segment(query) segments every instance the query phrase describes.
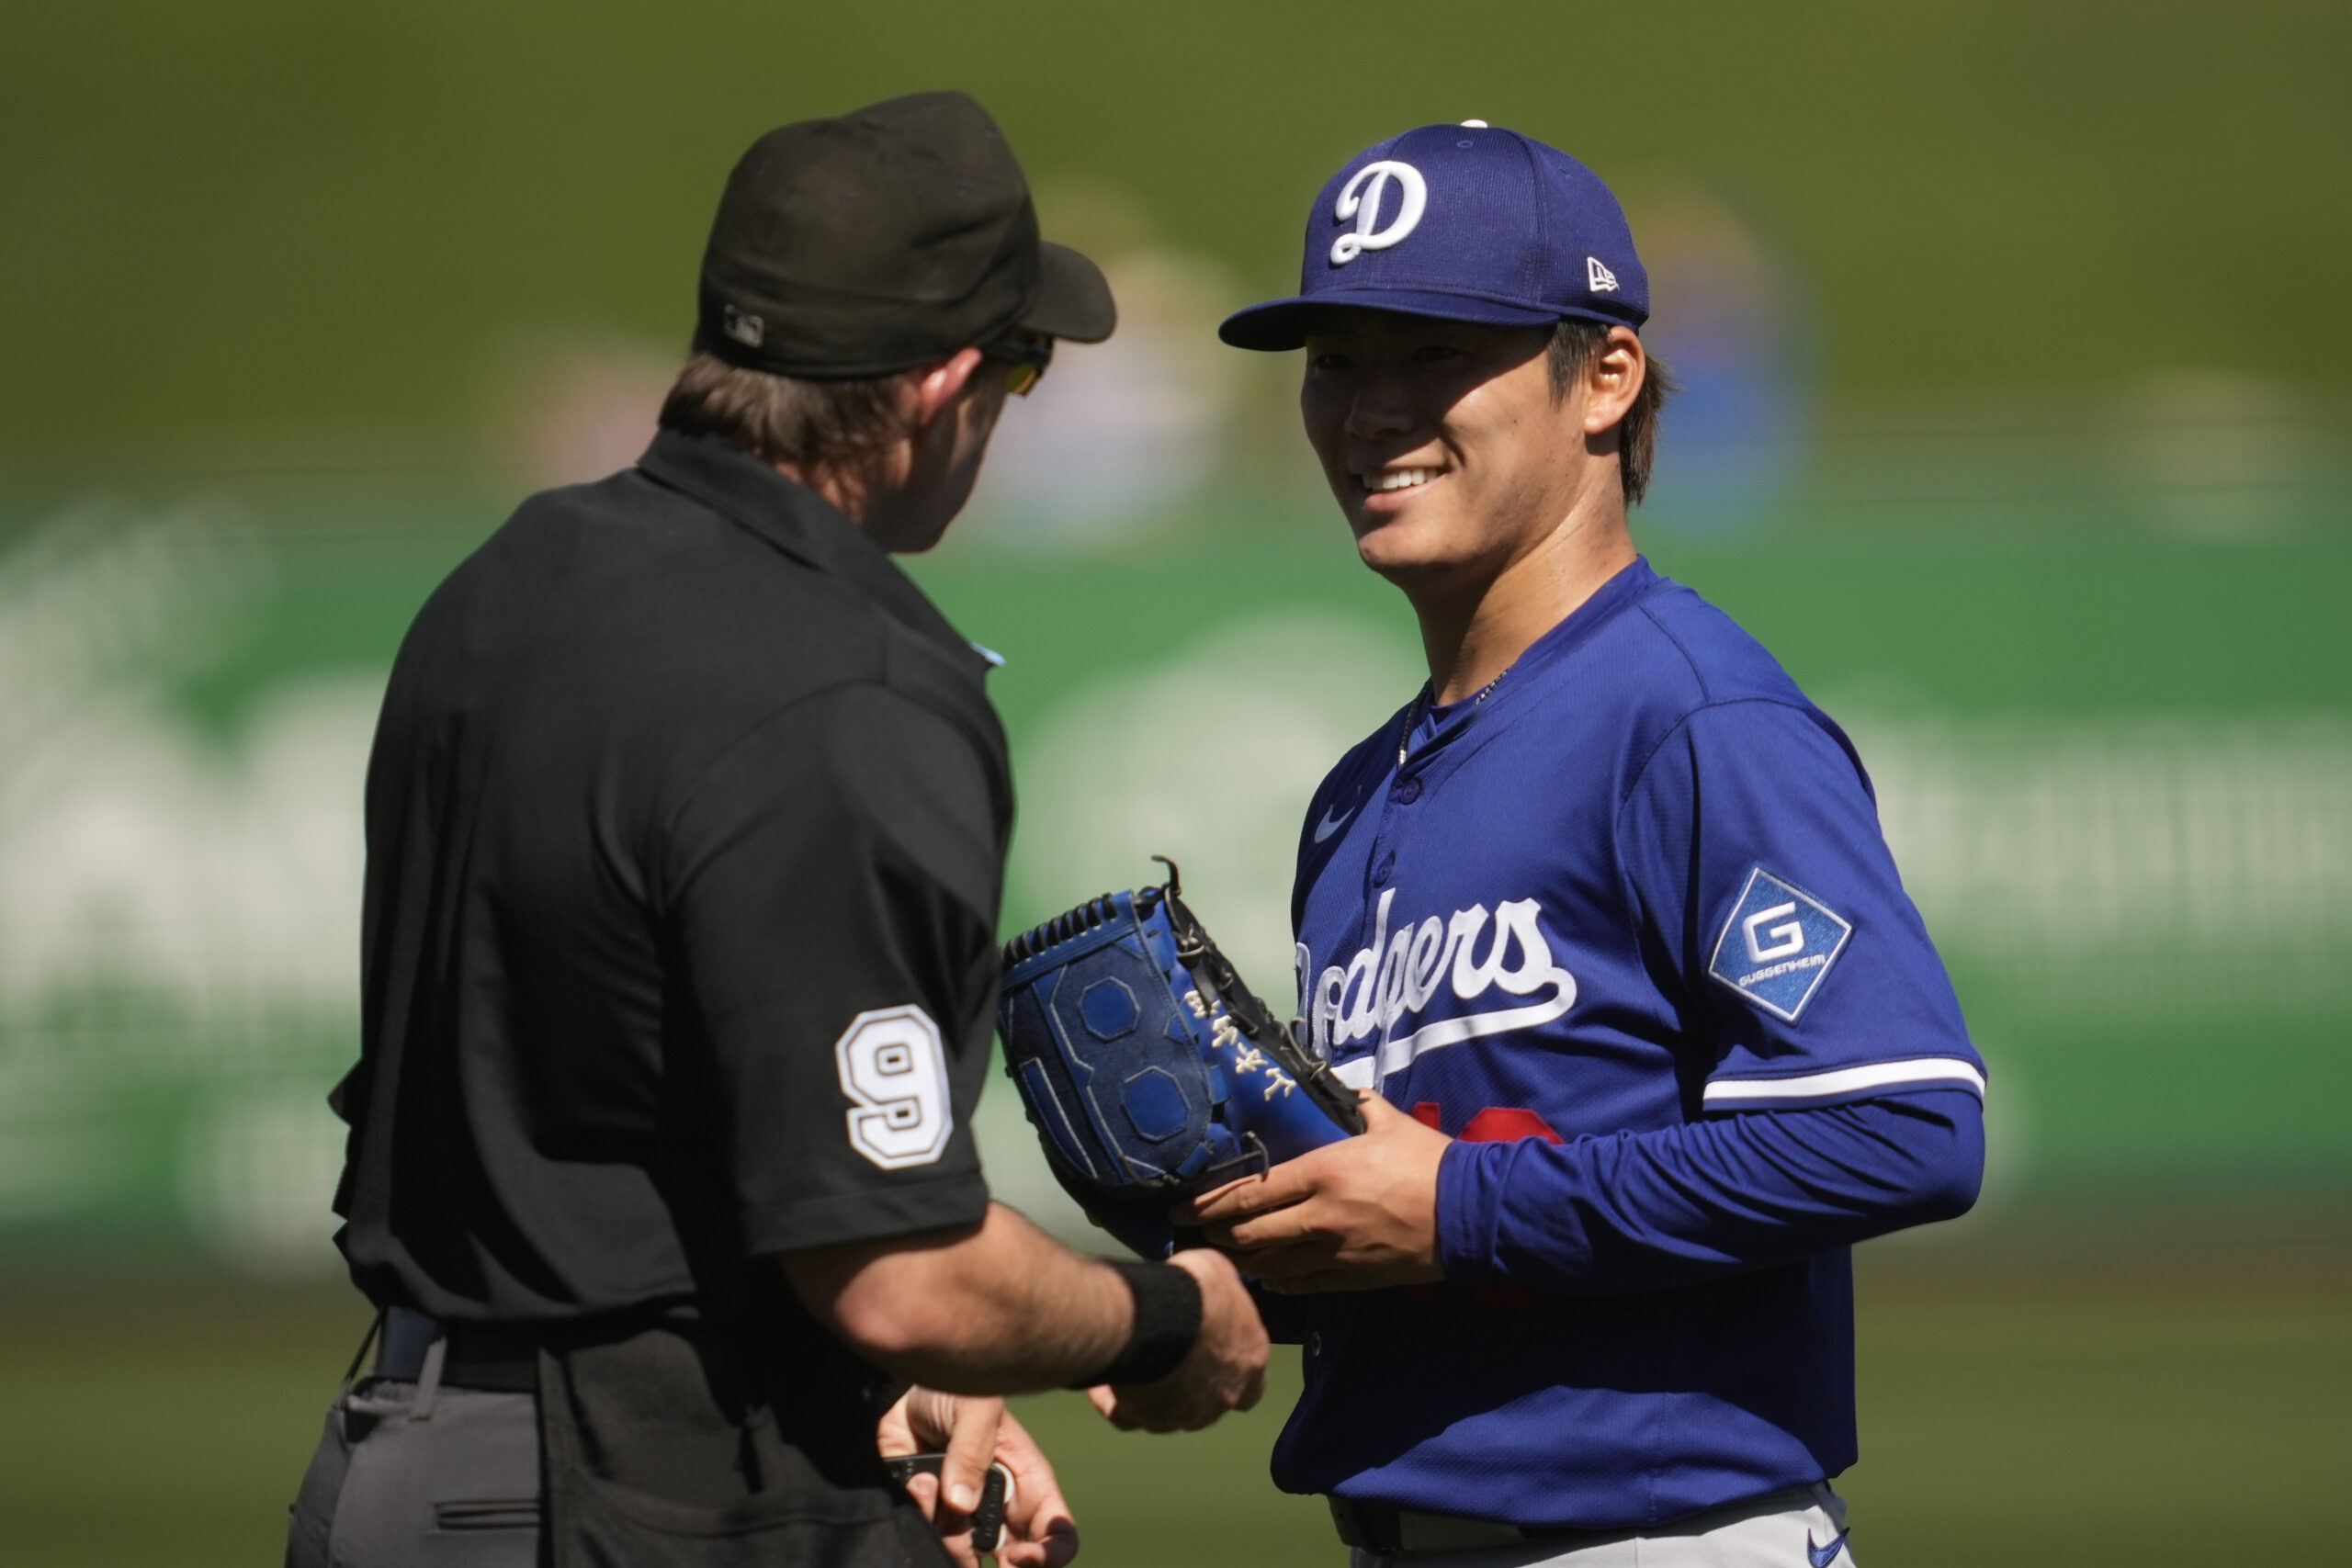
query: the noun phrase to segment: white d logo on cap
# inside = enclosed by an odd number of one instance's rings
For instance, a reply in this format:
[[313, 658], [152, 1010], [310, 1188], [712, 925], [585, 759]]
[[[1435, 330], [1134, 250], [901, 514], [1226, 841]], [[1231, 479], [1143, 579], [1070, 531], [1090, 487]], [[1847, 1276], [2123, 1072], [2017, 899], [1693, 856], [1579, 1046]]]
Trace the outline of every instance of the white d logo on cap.
[[[1334, 219], [1340, 221], [1354, 220], [1354, 231], [1340, 235], [1332, 245], [1330, 255], [1333, 265], [1345, 265], [1364, 251], [1394, 247], [1414, 231], [1425, 210], [1428, 186], [1420, 172], [1408, 164], [1384, 159], [1364, 165], [1346, 183], [1334, 205]], [[1400, 206], [1389, 227], [1375, 232], [1382, 197], [1392, 177], [1400, 188]]]

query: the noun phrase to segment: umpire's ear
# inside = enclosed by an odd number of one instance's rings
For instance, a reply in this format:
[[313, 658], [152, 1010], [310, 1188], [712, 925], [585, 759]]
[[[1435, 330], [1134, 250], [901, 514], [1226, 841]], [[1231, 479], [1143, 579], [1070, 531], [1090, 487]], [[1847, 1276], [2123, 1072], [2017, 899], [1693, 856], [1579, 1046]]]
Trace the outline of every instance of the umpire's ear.
[[958, 402], [984, 359], [977, 347], [967, 347], [944, 362], [907, 372], [904, 378], [908, 390], [904, 405], [918, 443], [933, 433], [944, 415]]

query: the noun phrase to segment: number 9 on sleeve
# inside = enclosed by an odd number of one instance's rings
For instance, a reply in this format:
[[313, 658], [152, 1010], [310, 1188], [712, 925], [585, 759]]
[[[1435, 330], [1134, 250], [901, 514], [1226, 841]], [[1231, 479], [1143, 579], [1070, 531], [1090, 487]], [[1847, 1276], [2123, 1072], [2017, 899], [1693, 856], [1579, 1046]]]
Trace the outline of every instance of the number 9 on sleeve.
[[886, 1170], [931, 1164], [944, 1153], [953, 1124], [944, 1048], [937, 1026], [920, 1006], [909, 1005], [858, 1013], [835, 1045], [840, 1084], [854, 1105], [847, 1114], [848, 1142], [861, 1156]]

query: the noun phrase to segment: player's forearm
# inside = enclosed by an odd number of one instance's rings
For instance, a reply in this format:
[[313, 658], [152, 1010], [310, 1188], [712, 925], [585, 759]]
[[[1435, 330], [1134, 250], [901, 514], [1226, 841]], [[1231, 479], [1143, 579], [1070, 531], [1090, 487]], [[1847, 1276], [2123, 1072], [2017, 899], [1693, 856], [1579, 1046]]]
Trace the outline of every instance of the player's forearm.
[[1652, 1132], [1570, 1143], [1462, 1144], [1449, 1150], [1440, 1178], [1440, 1240], [1448, 1278], [1508, 1280], [1554, 1292], [1611, 1294], [1692, 1283], [1789, 1261], [1919, 1224], [1955, 1217], [1973, 1204], [1982, 1177], [1982, 1113], [1973, 1095], [1948, 1090], [1859, 1104], [1734, 1116]]
[[1003, 1205], [991, 1204], [981, 1224], [962, 1230], [783, 1256], [782, 1266], [805, 1305], [863, 1355], [893, 1375], [954, 1393], [997, 1394], [1060, 1387], [1101, 1371], [1125, 1346], [1134, 1317], [1134, 1297], [1116, 1273], [1102, 1263], [1073, 1254]]

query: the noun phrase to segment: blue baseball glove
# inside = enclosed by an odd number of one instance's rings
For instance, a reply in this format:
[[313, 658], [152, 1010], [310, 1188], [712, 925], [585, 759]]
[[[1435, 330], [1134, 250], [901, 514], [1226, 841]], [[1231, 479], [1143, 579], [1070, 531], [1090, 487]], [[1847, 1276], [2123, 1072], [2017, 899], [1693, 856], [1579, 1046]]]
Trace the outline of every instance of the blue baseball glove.
[[1155, 856], [1170, 868], [1165, 886], [1104, 895], [1035, 928], [1006, 945], [999, 1018], [1007, 1066], [1057, 1179], [1094, 1222], [1144, 1258], [1165, 1258], [1177, 1239], [1166, 1211], [1182, 1196], [1235, 1179], [1364, 1129], [1354, 1094], [1295, 1041], [1241, 980], [1181, 899], [1175, 864]]

